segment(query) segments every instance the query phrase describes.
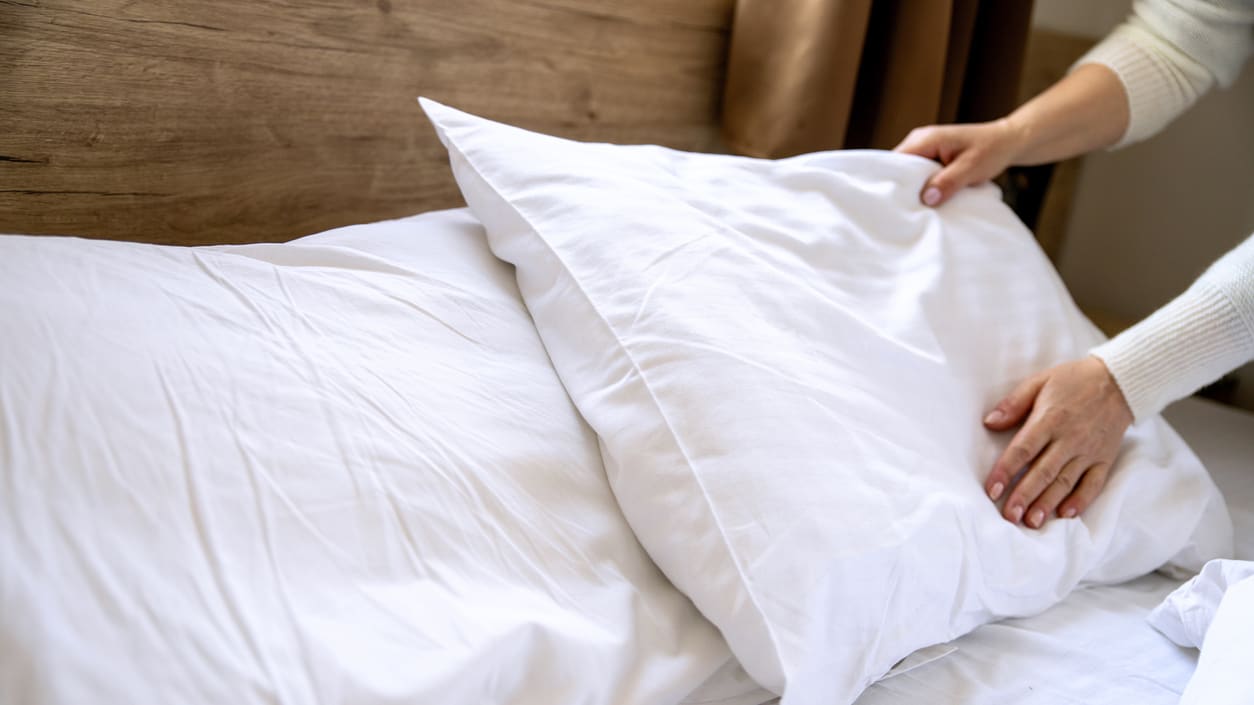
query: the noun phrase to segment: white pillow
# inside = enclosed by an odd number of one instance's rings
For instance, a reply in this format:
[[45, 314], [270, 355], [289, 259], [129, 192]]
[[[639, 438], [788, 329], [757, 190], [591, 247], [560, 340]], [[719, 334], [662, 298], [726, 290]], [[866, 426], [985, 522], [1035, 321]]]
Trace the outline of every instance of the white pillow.
[[1249, 575], [1228, 586], [1214, 614], [1214, 618], [1205, 634], [1197, 667], [1182, 695], [1179, 705], [1248, 705], [1254, 701], [1254, 683], [1250, 671], [1254, 656], [1254, 575]]
[[1177, 645], [1188, 648], [1201, 648], [1226, 592], [1243, 580], [1254, 580], [1254, 561], [1217, 559], [1209, 562], [1194, 576], [1176, 589], [1151, 611], [1147, 619], [1152, 626]]
[[47, 237], [0, 236], [0, 702], [363, 703], [667, 703], [681, 699], [730, 658], [721, 637], [649, 561], [614, 503], [593, 435], [577, 414], [554, 373], [515, 287], [510, 268], [489, 254], [479, 225], [463, 210], [339, 230], [289, 244], [186, 248]]
[[1157, 417], [1133, 428], [1106, 492], [1082, 519], [1051, 521], [1040, 531], [1009, 525], [982, 493], [981, 480], [1007, 439], [982, 430], [980, 416], [1023, 376], [1082, 354], [1101, 337], [1080, 314], [1033, 240], [989, 186], [968, 190], [937, 211], [918, 204], [917, 190], [936, 165], [921, 158], [870, 152], [822, 153], [775, 161], [565, 141], [500, 125], [424, 100], [468, 204], [486, 227], [494, 253], [516, 265], [520, 289], [564, 384], [598, 435], [616, 496], [640, 539], [664, 571], [722, 631], [749, 673], [790, 703], [846, 703], [913, 649], [948, 640], [992, 619], [1041, 612], [1083, 581], [1116, 582], [1153, 570], [1176, 556], [1194, 566], [1231, 548], [1231, 525], [1216, 488], [1185, 444]]

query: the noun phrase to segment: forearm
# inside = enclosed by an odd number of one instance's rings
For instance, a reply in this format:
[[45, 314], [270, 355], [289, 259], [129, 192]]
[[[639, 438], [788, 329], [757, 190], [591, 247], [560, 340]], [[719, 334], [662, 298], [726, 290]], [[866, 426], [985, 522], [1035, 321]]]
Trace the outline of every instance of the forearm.
[[1018, 147], [1011, 163], [1018, 165], [1032, 165], [1058, 161], [1116, 144], [1126, 130], [1129, 122], [1129, 106], [1127, 96], [1119, 78], [1111, 69], [1099, 64], [1086, 64], [1079, 67], [1060, 81], [1007, 116], [1005, 122], [1015, 135]]
[[1197, 101], [1215, 83], [1230, 86], [1254, 48], [1254, 4], [1248, 0], [1138, 0], [1129, 19], [1080, 59], [1068, 76], [1006, 118], [1020, 135], [1021, 147], [1015, 164], [1038, 164], [1072, 157], [1095, 149], [1127, 145], [1153, 135]]
[[1217, 262], [1185, 292], [1148, 318], [1091, 351], [1105, 362], [1137, 420], [1156, 414], [1167, 404], [1193, 392], [1254, 357], [1254, 235]]

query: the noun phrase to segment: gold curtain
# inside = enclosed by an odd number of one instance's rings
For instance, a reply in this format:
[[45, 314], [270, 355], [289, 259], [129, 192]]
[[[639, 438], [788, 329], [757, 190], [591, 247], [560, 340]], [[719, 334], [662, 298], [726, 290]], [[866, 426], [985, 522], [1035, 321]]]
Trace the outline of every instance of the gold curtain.
[[912, 128], [926, 124], [981, 121], [1000, 117], [1014, 108], [1032, 9], [1032, 0], [738, 0], [734, 18], [723, 113], [723, 134], [730, 150], [739, 154], [773, 158], [826, 149], [847, 148], [893, 148]]

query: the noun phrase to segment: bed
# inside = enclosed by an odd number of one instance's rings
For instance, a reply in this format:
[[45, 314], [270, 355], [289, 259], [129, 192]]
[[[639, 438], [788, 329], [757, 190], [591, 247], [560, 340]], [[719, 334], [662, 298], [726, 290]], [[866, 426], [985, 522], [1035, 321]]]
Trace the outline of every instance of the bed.
[[[720, 505], [714, 521], [657, 491], [691, 492], [635, 470], [678, 467], [647, 421], [607, 406], [632, 385], [596, 377], [622, 363], [609, 353], [580, 362], [602, 331], [551, 289], [561, 278], [516, 231], [606, 223], [730, 223], [786, 240], [769, 223], [790, 220], [785, 210], [695, 190], [672, 202], [693, 181], [724, 189], [762, 182], [805, 204], [825, 190], [901, 206], [927, 161], [861, 152], [720, 171], [728, 162], [719, 120], [735, 4], [730, 0], [620, 3], [593, 1], [137, 4], [7, 3], [0, 7], [0, 82], [9, 94], [0, 141], [0, 233], [0, 285], [2, 520], [0, 524], [0, 702], [575, 702], [758, 705], [790, 683], [784, 702], [935, 703], [1176, 703], [1198, 660], [1150, 627], [1144, 616], [1183, 580], [1148, 571], [1188, 552], [1216, 556], [1223, 539], [1211, 481], [1161, 421], [1137, 431], [1127, 455], [1180, 475], [1143, 498], [1124, 483], [1110, 493], [1129, 507], [1166, 508], [1156, 526], [1113, 507], [1084, 532], [1074, 521], [992, 557], [1083, 546], [1093, 564], [1046, 576], [1061, 586], [997, 609], [964, 604], [951, 622], [862, 643], [868, 655], [846, 675], [814, 649], [788, 646], [788, 625], [818, 623], [819, 609], [777, 605], [772, 629], [745, 622], [746, 604], [771, 601], [765, 588], [741, 593], [740, 574], [778, 558], [722, 556], [782, 535], [805, 546], [778, 507], [755, 521], [722, 521], [740, 506]], [[959, 227], [977, 247], [1028, 262], [984, 290], [1016, 282], [1054, 303], [1032, 309], [1051, 331], [1018, 357], [951, 364], [971, 387], [994, 365], [1008, 381], [1098, 335], [1075, 309], [1030, 237], [987, 186], [942, 223], [900, 207], [841, 216], [841, 228], [919, 231], [900, 256], [869, 246], [866, 255], [912, 263], [894, 274], [910, 282], [937, 232]], [[1254, 415], [1190, 398], [1166, 412], [1223, 494], [1241, 559], [1254, 559]], [[938, 378], [932, 365], [965, 349], [960, 324], [922, 306], [904, 313], [865, 290], [867, 315], [848, 319], [858, 367], [891, 338], [878, 378]], [[932, 451], [988, 465], [999, 442], [972, 435], [948, 406], [898, 403], [883, 389], [857, 405], [834, 394], [823, 409], [856, 428], [863, 410], [930, 428]], [[757, 389], [742, 368], [713, 368], [700, 382], [733, 384], [701, 399], [759, 398], [766, 409], [792, 380], [771, 376]], [[635, 300], [620, 329], [611, 303], [635, 284], [626, 280], [582, 292], [620, 339], [653, 320]], [[832, 259], [820, 239], [785, 245], [806, 256], [773, 258], [766, 293]], [[641, 256], [670, 283], [701, 279], [681, 266], [701, 238]], [[661, 145], [675, 150], [548, 142], [430, 103], [416, 104], [419, 94], [538, 133], [608, 143]], [[608, 208], [598, 217], [530, 201], [539, 185], [584, 188], [582, 206]], [[822, 446], [914, 463], [926, 453], [869, 427], [885, 444]], [[719, 406], [684, 427], [659, 384], [647, 388], [674, 434], [700, 434]], [[977, 506], [966, 486], [922, 524], [974, 531], [951, 507]], [[1005, 380], [973, 393], [940, 384], [931, 394], [978, 408]], [[549, 244], [570, 265], [610, 249], [580, 250], [555, 234]], [[760, 478], [743, 474], [723, 498], [770, 494]], [[885, 582], [823, 586], [878, 601]], [[969, 310], [988, 326], [1023, 309]], [[510, 184], [519, 163], [557, 172]], [[726, 437], [702, 455], [699, 437], [678, 450], [719, 459]], [[815, 585], [815, 574], [793, 571], [779, 585]], [[834, 644], [840, 635], [799, 634], [797, 644]], [[938, 291], [972, 295], [940, 271]], [[882, 506], [883, 488], [868, 485], [865, 506]], [[893, 589], [917, 597], [921, 581], [912, 576]], [[1030, 328], [1005, 323], [1008, 339], [1022, 342]], [[699, 496], [717, 506], [720, 488], [705, 484]], [[809, 347], [792, 358], [830, 364]], [[705, 300], [696, 319], [723, 315]], [[576, 174], [588, 162], [610, 176]], [[815, 173], [852, 173], [840, 184]], [[632, 250], [612, 261], [627, 273]]]

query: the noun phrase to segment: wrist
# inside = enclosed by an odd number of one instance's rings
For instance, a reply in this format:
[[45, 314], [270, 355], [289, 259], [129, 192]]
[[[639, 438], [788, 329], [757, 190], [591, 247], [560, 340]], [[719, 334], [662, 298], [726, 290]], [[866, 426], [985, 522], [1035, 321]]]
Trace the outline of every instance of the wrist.
[[1000, 119], [995, 122], [1003, 133], [1009, 159], [1009, 166], [1019, 166], [1028, 164], [1027, 154], [1031, 151], [1033, 136], [1036, 132], [1030, 115], [1022, 107], [1009, 115]]
[[1093, 367], [1096, 383], [1096, 387], [1099, 391], [1100, 396], [1110, 404], [1111, 408], [1117, 409], [1117, 415], [1120, 421], [1126, 426], [1130, 425], [1136, 420], [1129, 403], [1116, 378], [1109, 368], [1104, 359], [1094, 354], [1090, 354], [1086, 359], [1086, 363]]

